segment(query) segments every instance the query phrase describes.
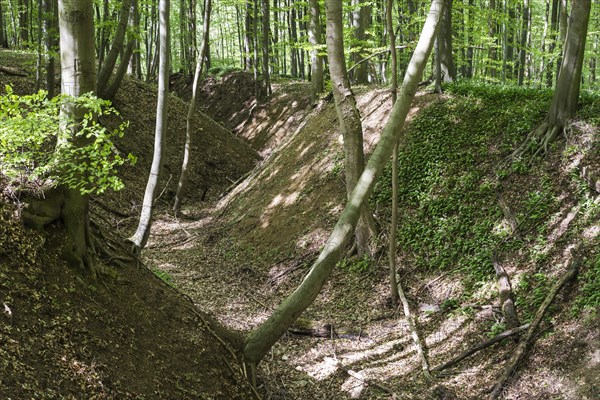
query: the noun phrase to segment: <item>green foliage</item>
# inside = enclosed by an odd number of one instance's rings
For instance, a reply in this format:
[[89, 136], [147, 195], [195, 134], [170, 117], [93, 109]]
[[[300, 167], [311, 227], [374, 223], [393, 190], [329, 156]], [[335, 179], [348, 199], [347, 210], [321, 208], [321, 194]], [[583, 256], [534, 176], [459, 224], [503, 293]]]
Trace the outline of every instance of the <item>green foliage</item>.
[[505, 331], [506, 327], [505, 323], [501, 322], [495, 322], [491, 327], [487, 334], [489, 336], [488, 337], [492, 338]]
[[345, 258], [338, 263], [341, 268], [356, 273], [365, 273], [370, 269], [372, 261], [368, 254], [364, 254], [361, 258]]
[[[107, 189], [119, 190], [123, 188], [123, 183], [116, 174], [116, 168], [126, 162], [135, 163], [135, 157], [130, 154], [126, 157], [121, 156], [113, 145], [113, 138], [122, 136], [127, 123], [112, 131], [99, 123], [96, 118], [110, 114], [119, 115], [107, 100], [98, 99], [90, 93], [76, 98], [62, 95], [52, 99], [47, 99], [45, 91], [41, 91], [33, 95], [17, 96], [8, 85], [5, 95], [0, 97], [0, 159], [2, 163], [0, 173], [8, 178], [13, 186], [24, 187], [33, 182], [40, 184], [63, 185], [80, 190], [82, 194], [101, 193]], [[67, 119], [66, 114], [61, 112], [62, 107], [73, 107], [78, 110], [87, 110], [80, 121]]]
[[173, 278], [168, 272], [161, 270], [157, 268], [153, 268], [152, 271], [154, 274], [164, 282], [170, 286], [175, 287], [175, 284]]
[[578, 314], [584, 310], [589, 310], [596, 315], [600, 309], [600, 252], [592, 258], [587, 260], [582, 267], [579, 277], [581, 288], [577, 297], [572, 311], [574, 314]]
[[522, 314], [523, 318], [526, 322], [531, 321], [535, 313], [542, 303], [546, 296], [551, 285], [546, 274], [540, 272], [533, 274], [524, 273], [516, 288], [516, 300], [515, 304], [517, 308]]
[[[491, 251], [505, 239], [506, 235], [495, 228], [503, 217], [496, 200], [497, 167], [541, 120], [546, 112], [551, 97], [550, 93], [507, 86], [495, 86], [477, 83], [458, 82], [448, 87], [447, 91], [454, 94], [452, 98], [438, 101], [421, 111], [407, 129], [400, 153], [398, 170], [400, 215], [398, 238], [399, 246], [417, 269], [442, 269], [457, 268], [465, 272], [468, 286], [472, 288], [475, 282], [488, 280], [493, 273], [491, 262]], [[376, 186], [371, 200], [387, 210], [391, 201], [391, 167], [388, 166]], [[505, 177], [511, 173], [504, 171]]]
[[208, 70], [208, 74], [217, 78], [221, 78], [226, 75], [234, 72], [238, 72], [242, 70], [241, 69], [237, 67], [228, 66], [222, 67], [218, 66], [220, 67], [213, 67]]

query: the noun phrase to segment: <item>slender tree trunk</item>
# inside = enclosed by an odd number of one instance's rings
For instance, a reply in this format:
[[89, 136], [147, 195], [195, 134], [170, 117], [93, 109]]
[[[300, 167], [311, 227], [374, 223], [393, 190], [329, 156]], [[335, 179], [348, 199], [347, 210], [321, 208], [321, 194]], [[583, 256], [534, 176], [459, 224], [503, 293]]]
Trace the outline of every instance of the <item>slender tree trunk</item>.
[[136, 40], [132, 37], [129, 41], [127, 45], [121, 58], [121, 61], [117, 70], [104, 92], [103, 96], [107, 99], [114, 99], [118, 90], [121, 85], [125, 75], [126, 75], [130, 60], [132, 56], [135, 46]]
[[[360, 115], [356, 105], [356, 101], [351, 89], [345, 64], [342, 19], [342, 3], [336, 0], [327, 0], [326, 4], [327, 16], [327, 47], [329, 63], [329, 68], [332, 84], [336, 110], [344, 142], [345, 164], [345, 178], [348, 197], [354, 188], [364, 167], [363, 135]], [[361, 218], [356, 229], [356, 244], [359, 254], [371, 253], [370, 244], [372, 238], [370, 232], [372, 216], [369, 220], [369, 206], [365, 204], [361, 213]]]
[[162, 157], [164, 153], [167, 122], [169, 63], [170, 30], [169, 25], [170, 0], [159, 0], [159, 16], [160, 20], [159, 27], [159, 71], [155, 137], [153, 159], [150, 174], [146, 188], [143, 202], [139, 224], [135, 233], [129, 240], [133, 243], [134, 248], [134, 252], [138, 253], [145, 247], [150, 233], [155, 196], [162, 168]]
[[406, 117], [417, 89], [432, 48], [444, 3], [443, 0], [433, 0], [429, 13], [405, 76], [400, 92], [399, 99], [394, 106], [390, 115], [389, 121], [384, 128], [380, 139], [348, 202], [320, 255], [301, 284], [273, 313], [269, 318], [246, 337], [244, 347], [244, 358], [252, 372], [273, 345], [306, 308], [310, 306], [331, 274], [333, 268], [342, 256], [344, 250], [351, 240], [354, 229], [359, 219], [362, 206], [367, 199], [376, 181], [390, 157], [395, 143], [399, 140]]
[[4, 48], [8, 48], [8, 42], [6, 28], [4, 17], [4, 12], [2, 7], [2, 3], [0, 0], [0, 47]]
[[99, 40], [98, 53], [98, 66], [101, 67], [104, 61], [108, 39], [109, 33], [109, 29], [107, 25], [109, 18], [109, 0], [103, 0], [103, 9], [102, 18], [103, 26], [101, 27]]
[[474, 48], [474, 10], [474, 0], [469, 0], [467, 14], [467, 43], [468, 47], [466, 53], [466, 63], [465, 78], [473, 78], [473, 70]]
[[265, 97], [269, 97], [272, 93], [270, 78], [269, 58], [270, 48], [270, 19], [269, 0], [261, 0], [262, 10], [262, 89]]
[[44, 55], [43, 53], [42, 42], [43, 8], [43, 1], [39, 0], [38, 5], [38, 16], [37, 14], [38, 22], [37, 28], [36, 47], [37, 54], [36, 65], [36, 75], [35, 88], [36, 92], [40, 90], [42, 82], [42, 67]]
[[558, 27], [558, 14], [559, 0], [552, 0], [551, 14], [550, 19], [550, 30], [551, 40], [548, 51], [551, 57], [546, 68], [546, 87], [552, 87], [553, 83], [553, 63], [554, 57], [553, 55], [556, 48], [557, 33]]
[[497, 74], [497, 68], [496, 63], [498, 59], [498, 48], [497, 50], [498, 41], [496, 37], [498, 30], [498, 24], [495, 16], [494, 15], [497, 9], [496, 0], [490, 0], [489, 3], [488, 30], [488, 34], [491, 39], [492, 37], [492, 43], [489, 49], [488, 54], [488, 64], [487, 73], [491, 78], [495, 78]]
[[519, 86], [523, 85], [524, 81], [525, 74], [526, 68], [526, 61], [528, 38], [529, 27], [530, 17], [530, 11], [529, 0], [523, 0], [522, 19], [521, 37], [520, 44], [519, 63], [518, 84]]
[[[358, 47], [358, 51], [352, 53], [352, 59], [356, 64], [365, 57], [364, 52], [365, 42], [367, 38], [366, 33], [369, 26], [370, 16], [370, 7], [365, 0], [351, 0], [355, 10], [352, 13], [352, 27], [355, 39], [359, 42]], [[368, 62], [363, 62], [354, 69], [353, 78], [354, 82], [361, 84], [368, 84]]]
[[[396, 264], [396, 242], [398, 222], [398, 144], [397, 141], [394, 145], [392, 156], [392, 203], [391, 218], [389, 236], [389, 246], [388, 250], [389, 264], [389, 276], [392, 307], [397, 307], [399, 298], [396, 274], [397, 269]], [[391, 58], [391, 90], [392, 106], [396, 103], [398, 82], [397, 81], [397, 58], [394, 32], [392, 18], [392, 14], [393, 0], [387, 0], [386, 15], [386, 24], [389, 37], [389, 42]]]
[[19, 18], [19, 32], [20, 46], [25, 47], [29, 40], [28, 17], [29, 0], [19, 0], [18, 4], [19, 4], [18, 12]]
[[514, 56], [514, 50], [515, 30], [514, 26], [516, 22], [515, 6], [514, 5], [513, 0], [505, 0], [505, 11], [507, 20], [505, 24], [504, 35], [505, 33], [505, 48], [503, 64], [503, 76], [505, 80], [513, 80]]
[[292, 2], [291, 10], [289, 12], [288, 16], [289, 32], [291, 45], [290, 49], [291, 65], [290, 69], [292, 78], [298, 78], [298, 51], [295, 45], [298, 41], [297, 35], [296, 18], [296, 10]]
[[562, 63], [562, 59], [564, 52], [564, 48], [566, 39], [568, 23], [567, 0], [559, 0], [558, 15], [559, 37], [559, 43], [561, 51], [559, 53], [559, 58], [557, 59], [556, 70], [556, 79], [558, 80]]
[[194, 119], [200, 76], [202, 75], [204, 62], [206, 56], [207, 46], [209, 39], [210, 20], [212, 4], [210, 0], [206, 0], [205, 4], [202, 47], [198, 55], [193, 81], [192, 92], [192, 97], [189, 106], [186, 121], [186, 135], [181, 175], [178, 183], [173, 210], [177, 214], [180, 210], [187, 185], [189, 170], [189, 164], [191, 152], [191, 143], [192, 133], [194, 129]]
[[[96, 82], [95, 47], [93, 9], [93, 0], [59, 0], [58, 5], [59, 17], [62, 93], [73, 96], [79, 96], [86, 93], [95, 92]], [[65, 257], [73, 267], [96, 273], [95, 251], [89, 227], [89, 200], [87, 195], [82, 195], [78, 189], [62, 187], [64, 202], [62, 209], [62, 217], [69, 240], [63, 252]], [[88, 110], [77, 107], [72, 103], [68, 103], [63, 106], [62, 113], [66, 115], [69, 120], [80, 121]], [[77, 144], [86, 138], [74, 137], [75, 132], [66, 132], [69, 140]], [[55, 150], [60, 151], [60, 143]]]
[[313, 102], [315, 102], [319, 94], [323, 92], [324, 88], [323, 71], [323, 62], [322, 58], [319, 54], [319, 50], [318, 46], [322, 43], [322, 38], [319, 0], [310, 0], [309, 10], [310, 12], [310, 16], [308, 28], [308, 36], [311, 47], [311, 97]]
[[110, 49], [98, 74], [98, 81], [97, 83], [98, 93], [100, 97], [104, 97], [109, 81], [114, 69], [117, 59], [123, 48], [125, 38], [129, 19], [129, 15], [132, 3], [132, 0], [123, 0], [121, 7], [117, 29]]
[[245, 10], [245, 33], [244, 38], [245, 60], [244, 70], [248, 72], [253, 68], [253, 53], [254, 55], [253, 46], [254, 41], [253, 36], [254, 28], [253, 30], [254, 21], [252, 16], [253, 4], [253, 0], [247, 0]]

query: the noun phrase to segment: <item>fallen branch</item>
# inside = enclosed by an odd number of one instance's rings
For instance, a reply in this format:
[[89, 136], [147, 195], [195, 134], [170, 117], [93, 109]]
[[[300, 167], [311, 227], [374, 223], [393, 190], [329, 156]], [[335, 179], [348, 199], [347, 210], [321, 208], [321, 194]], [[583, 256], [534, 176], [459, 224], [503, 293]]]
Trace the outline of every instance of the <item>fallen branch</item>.
[[424, 375], [427, 380], [431, 379], [429, 363], [428, 364], [426, 349], [422, 342], [415, 323], [414, 317], [411, 313], [409, 304], [402, 286], [401, 282], [399, 281], [397, 286], [398, 292], [399, 297], [403, 306], [403, 310], [406, 318], [413, 341], [417, 349], [417, 353], [421, 361], [422, 370]]
[[577, 275], [579, 266], [581, 262], [581, 257], [577, 254], [575, 248], [571, 252], [573, 256], [570, 267], [568, 269], [559, 280], [552, 288], [537, 311], [530, 325], [524, 338], [519, 343], [509, 362], [496, 382], [490, 396], [490, 400], [496, 400], [502, 392], [505, 386], [518, 368], [520, 363], [523, 359], [528, 349], [532, 346], [535, 333], [549, 307], [563, 286]]
[[486, 348], [509, 337], [516, 335], [521, 332], [529, 328], [530, 324], [525, 324], [516, 328], [505, 331], [497, 335], [492, 338], [479, 343], [465, 351], [460, 354], [452, 359], [442, 364], [435, 367], [430, 371], [434, 372], [438, 372], [448, 368], [457, 364], [466, 358], [476, 353], [477, 352]]
[[8, 75], [15, 76], [25, 77], [29, 75], [25, 72], [21, 70], [15, 68], [3, 66], [0, 66], [0, 72], [3, 72]]

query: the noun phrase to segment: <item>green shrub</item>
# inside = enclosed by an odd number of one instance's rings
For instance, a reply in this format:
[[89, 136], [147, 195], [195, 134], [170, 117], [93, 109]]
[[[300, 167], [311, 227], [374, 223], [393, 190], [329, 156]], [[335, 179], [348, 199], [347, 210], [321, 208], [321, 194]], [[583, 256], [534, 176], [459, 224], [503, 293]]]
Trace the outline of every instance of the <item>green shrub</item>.
[[[134, 163], [136, 158], [130, 154], [125, 158], [114, 148], [112, 139], [123, 135], [126, 123], [112, 131], [98, 123], [97, 117], [112, 114], [119, 115], [110, 105], [110, 101], [99, 99], [91, 94], [74, 97], [62, 95], [52, 99], [47, 99], [46, 92], [42, 91], [31, 95], [17, 96], [8, 85], [5, 96], [0, 96], [0, 173], [8, 178], [11, 185], [17, 188], [26, 187], [33, 182], [43, 185], [65, 185], [71, 188], [78, 189], [84, 194], [102, 192], [109, 188], [116, 190], [123, 188], [123, 183], [116, 174], [116, 168], [128, 161]], [[59, 110], [67, 105], [87, 110], [81, 122], [69, 120]], [[71, 137], [74, 130], [76, 137]]]

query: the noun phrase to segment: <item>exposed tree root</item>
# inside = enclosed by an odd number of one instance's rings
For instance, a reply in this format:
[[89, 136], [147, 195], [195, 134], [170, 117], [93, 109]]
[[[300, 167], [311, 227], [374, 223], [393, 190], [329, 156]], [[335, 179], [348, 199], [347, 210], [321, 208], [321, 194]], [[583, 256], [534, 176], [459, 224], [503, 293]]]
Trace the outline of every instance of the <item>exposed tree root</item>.
[[424, 375], [427, 380], [431, 379], [430, 369], [429, 364], [427, 358], [427, 352], [419, 334], [414, 318], [410, 310], [410, 306], [406, 297], [404, 290], [403, 290], [401, 282], [398, 282], [398, 286], [397, 286], [399, 297], [401, 301], [403, 308], [404, 313], [408, 324], [412, 339], [416, 347], [419, 358], [421, 362], [422, 370]]
[[525, 140], [510, 156], [510, 160], [517, 160], [522, 158], [531, 153], [531, 158], [535, 158], [539, 155], [543, 155], [547, 154], [550, 145], [557, 139], [560, 134], [564, 134], [565, 130], [565, 125], [557, 121], [552, 123], [546, 118], [536, 129], [531, 132]]
[[506, 385], [518, 368], [526, 353], [533, 343], [536, 331], [549, 307], [563, 286], [577, 275], [579, 266], [581, 263], [581, 256], [577, 253], [579, 249], [577, 247], [571, 251], [573, 258], [570, 266], [560, 279], [553, 286], [536, 313], [533, 320], [530, 325], [524, 338], [519, 343], [508, 363], [497, 380], [490, 396], [490, 400], [496, 400], [502, 393]]
[[494, 252], [492, 256], [492, 263], [497, 277], [500, 303], [504, 318], [506, 322], [506, 326], [510, 329], [515, 328], [519, 325], [519, 322], [515, 307], [513, 294], [509, 278], [507, 273], [499, 261], [496, 253]]

